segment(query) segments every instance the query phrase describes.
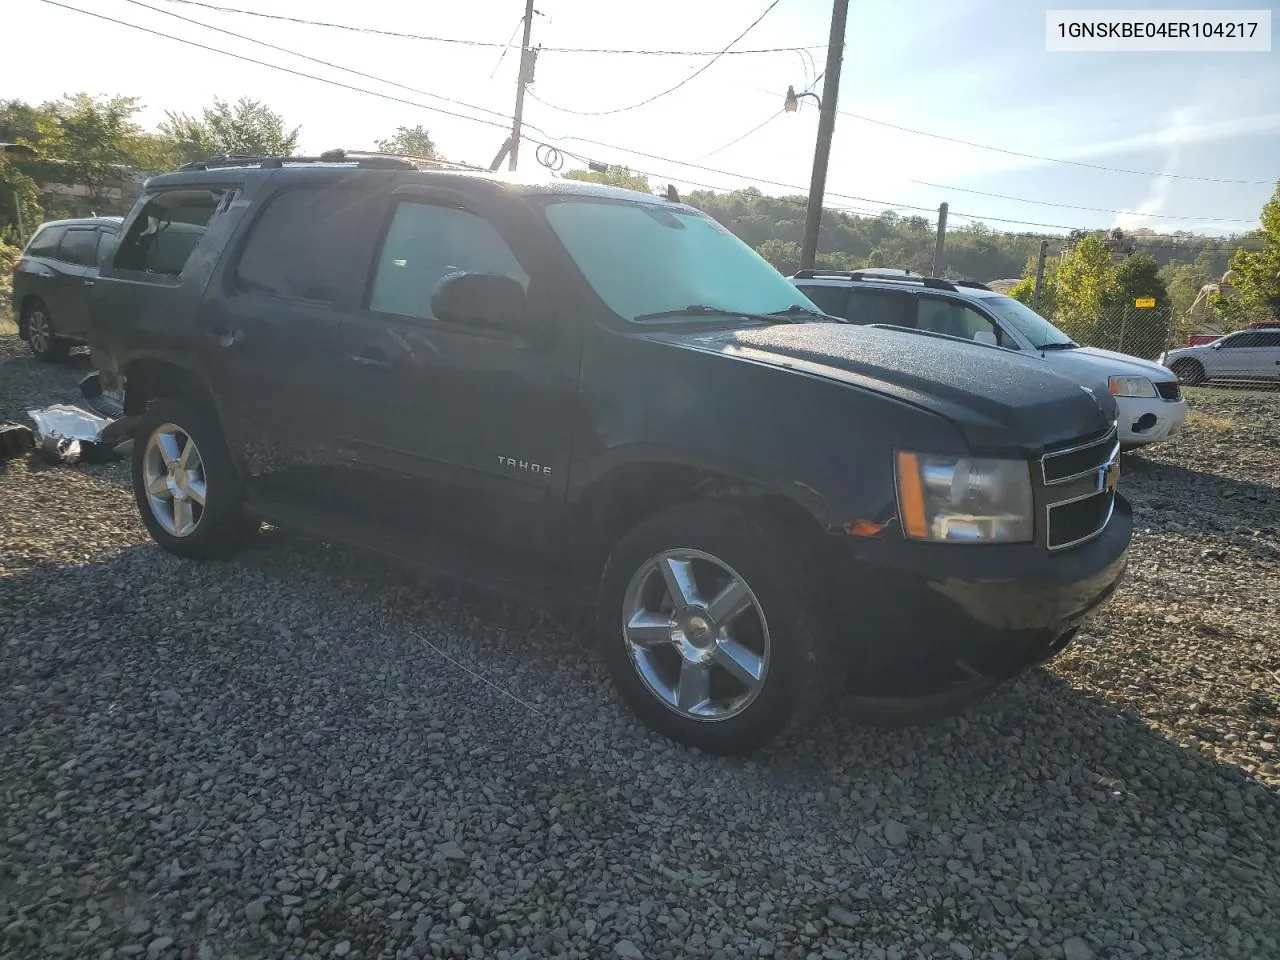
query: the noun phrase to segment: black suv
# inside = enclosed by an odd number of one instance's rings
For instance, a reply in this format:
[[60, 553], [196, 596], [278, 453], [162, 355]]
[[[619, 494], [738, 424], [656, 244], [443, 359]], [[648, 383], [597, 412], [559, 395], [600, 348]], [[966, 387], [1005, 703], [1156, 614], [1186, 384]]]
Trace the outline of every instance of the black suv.
[[63, 360], [73, 345], [83, 342], [87, 331], [87, 318], [90, 290], [95, 281], [100, 247], [104, 239], [115, 238], [122, 218], [95, 217], [45, 222], [36, 230], [13, 269], [12, 302], [21, 337], [27, 341], [34, 355], [46, 360]]
[[681, 741], [720, 753], [754, 748], [817, 706], [831, 687], [847, 688], [863, 717], [915, 719], [951, 710], [1067, 645], [1084, 616], [1111, 594], [1122, 574], [1131, 534], [1130, 510], [1117, 493], [1116, 406], [1028, 359], [948, 337], [837, 323], [721, 225], [681, 202], [570, 180], [534, 187], [461, 171], [422, 171], [393, 158], [336, 154], [315, 160], [214, 161], [150, 179], [95, 287], [90, 346], [109, 389], [123, 389], [126, 412], [141, 416], [131, 467], [140, 515], [161, 546], [191, 558], [226, 556], [264, 519], [529, 597], [597, 605], [604, 656], [623, 698], [648, 724]]

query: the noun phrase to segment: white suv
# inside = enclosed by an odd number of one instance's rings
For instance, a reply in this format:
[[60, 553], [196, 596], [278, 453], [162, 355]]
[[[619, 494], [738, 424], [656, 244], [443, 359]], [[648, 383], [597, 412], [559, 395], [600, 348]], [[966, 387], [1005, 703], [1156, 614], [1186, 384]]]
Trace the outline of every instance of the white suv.
[[1126, 449], [1168, 439], [1180, 431], [1188, 413], [1176, 375], [1158, 363], [1107, 350], [1080, 346], [1054, 325], [1018, 301], [989, 289], [976, 281], [949, 281], [896, 270], [833, 271], [801, 270], [790, 280], [826, 313], [860, 324], [884, 324], [963, 338], [1040, 357], [1059, 373], [1092, 390], [1108, 391], [1115, 396], [1119, 409], [1119, 440]]
[[1208, 344], [1171, 350], [1159, 358], [1183, 383], [1196, 384], [1215, 379], [1270, 380], [1280, 378], [1280, 329], [1249, 329], [1225, 336]]

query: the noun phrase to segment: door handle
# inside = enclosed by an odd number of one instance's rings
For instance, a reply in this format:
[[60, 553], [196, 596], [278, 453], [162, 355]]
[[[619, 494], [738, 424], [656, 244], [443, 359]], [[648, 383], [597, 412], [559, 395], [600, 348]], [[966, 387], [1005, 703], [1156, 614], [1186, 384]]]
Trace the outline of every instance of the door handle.
[[91, 279], [85, 279], [83, 282], [85, 287], [90, 287], [94, 285], [95, 281]]
[[369, 347], [358, 353], [349, 353], [344, 356], [347, 362], [363, 366], [384, 369], [392, 368], [392, 364], [381, 349], [374, 347]]

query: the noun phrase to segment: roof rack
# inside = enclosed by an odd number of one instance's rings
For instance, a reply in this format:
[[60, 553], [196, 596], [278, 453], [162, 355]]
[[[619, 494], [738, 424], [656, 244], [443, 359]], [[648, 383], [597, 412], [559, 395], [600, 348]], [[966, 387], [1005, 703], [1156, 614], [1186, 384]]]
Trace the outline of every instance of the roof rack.
[[255, 166], [264, 169], [277, 169], [289, 165], [349, 163], [359, 169], [385, 169], [416, 170], [425, 167], [431, 168], [485, 171], [485, 168], [463, 163], [398, 154], [334, 149], [322, 153], [317, 156], [262, 156], [228, 155], [197, 160], [182, 165], [178, 168], [184, 171]]
[[[955, 290], [960, 281], [954, 282], [940, 278], [926, 277], [918, 275], [904, 275], [877, 273], [866, 271], [847, 271], [812, 269], [805, 269], [794, 274], [793, 279], [845, 279], [857, 282], [866, 281], [918, 284], [932, 289]], [[965, 285], [973, 285], [977, 282], [965, 282]]]

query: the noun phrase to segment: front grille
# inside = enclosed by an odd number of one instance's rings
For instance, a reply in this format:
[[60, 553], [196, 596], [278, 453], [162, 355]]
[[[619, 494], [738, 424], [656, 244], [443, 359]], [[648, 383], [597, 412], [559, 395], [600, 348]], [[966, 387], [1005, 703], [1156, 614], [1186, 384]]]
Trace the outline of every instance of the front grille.
[[1115, 427], [1104, 436], [1045, 454], [1041, 459], [1046, 499], [1047, 545], [1050, 550], [1062, 549], [1095, 537], [1105, 529], [1114, 509], [1115, 488], [1119, 467], [1119, 445]]
[[1156, 390], [1161, 397], [1166, 400], [1173, 401], [1180, 399], [1180, 385], [1177, 380], [1157, 382], [1154, 385]]
[[1116, 444], [1116, 430], [1114, 428], [1103, 437], [1054, 452], [1047, 453], [1042, 457], [1043, 481], [1048, 485], [1062, 484], [1107, 465], [1114, 457], [1113, 449]]
[[1109, 520], [1113, 507], [1114, 495], [1113, 491], [1103, 491], [1082, 499], [1051, 506], [1048, 512], [1049, 521], [1048, 542], [1049, 549], [1059, 549], [1088, 539], [1100, 532]]

